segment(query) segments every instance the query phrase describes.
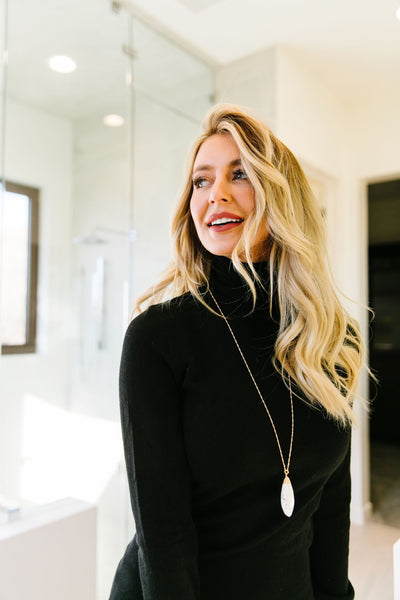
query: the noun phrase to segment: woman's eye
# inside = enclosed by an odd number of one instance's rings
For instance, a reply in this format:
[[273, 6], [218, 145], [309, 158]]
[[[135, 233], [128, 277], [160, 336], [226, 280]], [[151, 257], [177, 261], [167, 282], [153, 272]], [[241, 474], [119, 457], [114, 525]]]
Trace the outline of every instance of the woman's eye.
[[234, 178], [235, 179], [247, 179], [247, 175], [244, 170], [240, 169], [233, 172]]
[[200, 177], [193, 180], [193, 184], [195, 188], [202, 188], [206, 186], [207, 180], [201, 177]]

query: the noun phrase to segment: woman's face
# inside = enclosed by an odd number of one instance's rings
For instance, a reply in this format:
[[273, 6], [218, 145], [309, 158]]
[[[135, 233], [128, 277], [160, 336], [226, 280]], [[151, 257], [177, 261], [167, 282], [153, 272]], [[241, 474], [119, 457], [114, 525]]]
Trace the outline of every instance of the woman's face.
[[[238, 146], [229, 134], [215, 134], [204, 141], [199, 150], [194, 164], [192, 176], [193, 180], [193, 190], [190, 205], [191, 214], [201, 243], [211, 254], [230, 257], [234, 248], [242, 234], [245, 221], [253, 213], [255, 206], [254, 189], [247, 177], [242, 165]], [[256, 249], [262, 247], [266, 237], [265, 232], [259, 232], [252, 246], [255, 252], [254, 260], [259, 259], [260, 252]]]

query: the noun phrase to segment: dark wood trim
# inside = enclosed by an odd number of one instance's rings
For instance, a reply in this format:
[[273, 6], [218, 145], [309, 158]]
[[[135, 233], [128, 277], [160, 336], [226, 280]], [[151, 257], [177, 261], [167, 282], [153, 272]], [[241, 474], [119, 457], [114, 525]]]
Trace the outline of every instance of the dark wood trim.
[[27, 314], [26, 343], [19, 345], [1, 345], [1, 354], [23, 354], [36, 352], [37, 312], [38, 263], [39, 255], [39, 191], [38, 189], [11, 182], [6, 182], [5, 190], [9, 192], [26, 195], [30, 200], [30, 210], [29, 221], [30, 225], [29, 238], [28, 277], [27, 300]]

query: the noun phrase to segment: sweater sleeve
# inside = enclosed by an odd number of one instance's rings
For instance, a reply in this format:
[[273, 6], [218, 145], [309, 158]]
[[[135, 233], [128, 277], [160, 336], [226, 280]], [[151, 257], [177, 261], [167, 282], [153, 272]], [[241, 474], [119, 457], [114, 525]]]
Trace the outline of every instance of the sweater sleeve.
[[314, 588], [315, 600], [352, 600], [354, 596], [354, 589], [348, 578], [349, 533], [350, 523], [351, 480], [350, 475], [350, 439], [349, 447], [342, 462], [331, 476], [325, 485], [318, 510], [314, 516], [313, 523], [314, 533], [312, 545], [310, 549], [310, 558], [311, 572]]
[[143, 600], [198, 600], [200, 596], [197, 560], [198, 550], [197, 535], [191, 513], [191, 489], [181, 423], [180, 398], [180, 380], [183, 376], [184, 366], [173, 363], [176, 351], [173, 327], [167, 327], [162, 313], [150, 309], [135, 319], [128, 328], [123, 347], [120, 372], [120, 402], [123, 439], [131, 500], [137, 531], [139, 573]]

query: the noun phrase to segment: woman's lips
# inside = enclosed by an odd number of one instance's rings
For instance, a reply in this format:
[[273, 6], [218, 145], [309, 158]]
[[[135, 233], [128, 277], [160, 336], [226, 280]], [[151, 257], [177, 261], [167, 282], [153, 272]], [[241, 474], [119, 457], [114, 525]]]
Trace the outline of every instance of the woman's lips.
[[212, 230], [217, 232], [221, 232], [229, 230], [235, 228], [239, 226], [243, 223], [244, 219], [236, 214], [225, 212], [220, 213], [215, 213], [210, 216], [207, 222], [207, 227]]
[[222, 224], [213, 225], [209, 225], [208, 228], [216, 232], [223, 232], [229, 230], [230, 230], [239, 226], [242, 225], [243, 221], [238, 221], [240, 222], [229, 222]]

